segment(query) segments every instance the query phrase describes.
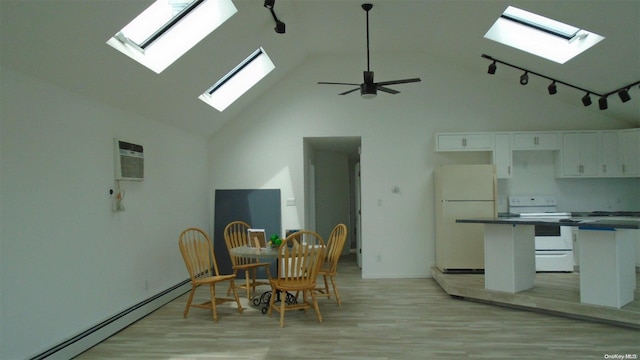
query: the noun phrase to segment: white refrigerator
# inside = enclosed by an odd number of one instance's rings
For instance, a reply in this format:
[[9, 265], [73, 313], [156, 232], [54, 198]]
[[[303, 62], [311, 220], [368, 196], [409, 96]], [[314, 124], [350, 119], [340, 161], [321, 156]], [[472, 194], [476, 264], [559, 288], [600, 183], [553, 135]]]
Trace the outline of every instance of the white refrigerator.
[[441, 271], [450, 273], [459, 272], [465, 273], [484, 272], [484, 224], [464, 224], [456, 223], [456, 219], [469, 218], [495, 218], [497, 214], [497, 187], [495, 165], [442, 165], [436, 169], [434, 176], [435, 189], [436, 265]]

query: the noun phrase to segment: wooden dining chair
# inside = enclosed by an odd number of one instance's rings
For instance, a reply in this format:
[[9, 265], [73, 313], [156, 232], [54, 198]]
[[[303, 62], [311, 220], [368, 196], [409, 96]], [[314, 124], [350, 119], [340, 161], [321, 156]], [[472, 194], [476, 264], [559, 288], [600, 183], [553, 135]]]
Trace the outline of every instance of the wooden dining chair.
[[[192, 227], [184, 230], [179, 236], [179, 248], [191, 279], [191, 289], [184, 312], [184, 318], [188, 316], [191, 307], [211, 309], [214, 322], [218, 321], [217, 305], [223, 303], [232, 301], [236, 302], [239, 314], [243, 311], [234, 283], [235, 275], [231, 274], [227, 275], [220, 275], [218, 268], [212, 243], [206, 233], [202, 229]], [[192, 304], [196, 289], [203, 285], [209, 285], [210, 293], [210, 300], [200, 304]], [[224, 298], [216, 296], [216, 284], [226, 281], [230, 282], [228, 283], [233, 293], [233, 298]]]
[[280, 312], [280, 327], [284, 327], [284, 315], [287, 310], [306, 310], [310, 308], [315, 309], [317, 320], [322, 324], [322, 317], [319, 309], [315, 292], [317, 274], [324, 260], [325, 248], [323, 238], [318, 234], [311, 231], [300, 231], [288, 236], [279, 247], [278, 258], [278, 277], [271, 279], [272, 294], [297, 292], [302, 294], [301, 299], [294, 302], [285, 301], [286, 296], [282, 296], [279, 306], [275, 304], [275, 299], [280, 297], [271, 295], [268, 312], [270, 317], [273, 310]]
[[347, 227], [343, 224], [338, 224], [332, 231], [327, 242], [327, 249], [324, 264], [319, 270], [318, 276], [322, 276], [324, 281], [324, 287], [318, 286], [315, 291], [331, 299], [331, 294], [328, 283], [328, 280], [330, 280], [332, 287], [338, 306], [340, 306], [341, 302], [338, 290], [336, 285], [335, 278], [337, 274], [337, 268], [340, 257], [347, 238]]
[[[256, 287], [260, 285], [269, 285], [268, 279], [271, 279], [270, 268], [270, 263], [266, 262], [260, 262], [254, 258], [236, 256], [231, 253], [231, 249], [243, 246], [248, 246], [251, 239], [248, 239], [248, 231], [252, 226], [242, 221], [233, 221], [226, 225], [224, 232], [224, 237], [232, 264], [233, 274], [237, 276], [237, 271], [244, 271], [245, 275], [245, 281], [243, 285], [236, 285], [236, 288], [245, 289], [246, 291], [247, 299], [251, 299]], [[266, 281], [259, 281], [257, 278], [257, 269], [264, 268], [268, 278]], [[230, 287], [226, 295], [229, 295]]]

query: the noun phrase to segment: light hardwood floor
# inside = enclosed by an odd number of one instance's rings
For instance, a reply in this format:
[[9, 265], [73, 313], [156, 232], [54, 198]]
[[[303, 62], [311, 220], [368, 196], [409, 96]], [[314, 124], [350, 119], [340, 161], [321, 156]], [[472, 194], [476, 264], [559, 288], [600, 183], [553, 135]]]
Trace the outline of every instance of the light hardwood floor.
[[[284, 329], [279, 327], [277, 313], [270, 318], [252, 306], [246, 305], [242, 316], [230, 305], [221, 307], [219, 323], [213, 323], [210, 312], [194, 308], [186, 320], [182, 316], [187, 295], [180, 297], [77, 357], [77, 359], [462, 359], [606, 359], [607, 355], [640, 356], [640, 330], [457, 299], [450, 296], [432, 279], [362, 279], [354, 257], [348, 256], [340, 259], [338, 281], [343, 305], [339, 308], [333, 299], [319, 298], [324, 323], [318, 323], [313, 312], [286, 312]], [[206, 299], [207, 291], [201, 289], [197, 300]]]

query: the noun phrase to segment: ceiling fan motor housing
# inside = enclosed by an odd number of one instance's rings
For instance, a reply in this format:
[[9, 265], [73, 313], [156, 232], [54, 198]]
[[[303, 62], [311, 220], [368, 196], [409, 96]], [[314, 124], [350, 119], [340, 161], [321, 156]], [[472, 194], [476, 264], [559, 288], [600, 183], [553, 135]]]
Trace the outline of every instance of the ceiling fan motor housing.
[[363, 98], [368, 99], [375, 97], [377, 94], [377, 85], [373, 83], [368, 83], [366, 82], [360, 85], [361, 95]]

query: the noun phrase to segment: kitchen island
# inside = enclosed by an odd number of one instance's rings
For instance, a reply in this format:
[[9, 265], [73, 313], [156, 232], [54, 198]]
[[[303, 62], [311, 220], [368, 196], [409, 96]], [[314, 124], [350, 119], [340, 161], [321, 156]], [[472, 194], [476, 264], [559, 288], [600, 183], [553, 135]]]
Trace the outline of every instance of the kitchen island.
[[580, 276], [580, 299], [581, 303], [619, 308], [632, 301], [636, 284], [635, 263], [636, 245], [640, 232], [640, 219], [631, 217], [575, 218], [562, 219], [556, 218], [529, 218], [510, 217], [486, 219], [457, 219], [456, 223], [480, 223], [485, 225], [484, 239], [485, 251], [485, 289], [514, 293], [533, 288], [536, 274], [535, 267], [535, 243], [534, 226], [539, 225], [552, 225], [577, 227], [578, 231]]

